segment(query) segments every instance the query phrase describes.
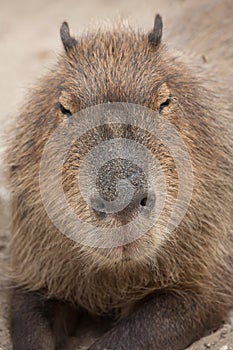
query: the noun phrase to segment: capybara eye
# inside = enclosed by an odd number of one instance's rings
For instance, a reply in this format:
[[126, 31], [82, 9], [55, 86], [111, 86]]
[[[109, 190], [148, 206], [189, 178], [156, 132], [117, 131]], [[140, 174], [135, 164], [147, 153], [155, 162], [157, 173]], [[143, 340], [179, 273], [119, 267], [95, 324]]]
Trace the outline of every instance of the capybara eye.
[[72, 115], [71, 111], [67, 109], [60, 103], [59, 102], [59, 107], [61, 112], [68, 117], [71, 117]]
[[171, 98], [169, 97], [166, 101], [161, 104], [159, 108], [159, 113], [161, 113], [164, 108], [168, 106], [171, 102]]

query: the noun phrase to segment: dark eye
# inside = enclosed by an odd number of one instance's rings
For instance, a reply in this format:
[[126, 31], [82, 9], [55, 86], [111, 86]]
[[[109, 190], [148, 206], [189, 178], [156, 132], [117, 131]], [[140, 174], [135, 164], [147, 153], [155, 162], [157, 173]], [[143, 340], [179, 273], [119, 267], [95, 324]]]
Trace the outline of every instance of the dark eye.
[[59, 102], [59, 107], [61, 112], [68, 117], [71, 117], [72, 115], [71, 111], [67, 109], [60, 103]]
[[169, 105], [171, 103], [172, 99], [169, 97], [166, 101], [161, 104], [159, 108], [159, 113], [161, 113], [163, 109]]

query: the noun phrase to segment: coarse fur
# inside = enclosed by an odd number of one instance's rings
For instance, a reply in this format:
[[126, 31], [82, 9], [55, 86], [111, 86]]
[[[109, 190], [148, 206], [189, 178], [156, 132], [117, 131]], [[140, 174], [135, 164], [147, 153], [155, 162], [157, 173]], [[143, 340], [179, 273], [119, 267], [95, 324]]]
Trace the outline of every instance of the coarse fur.
[[[13, 202], [13, 217], [11, 251], [11, 273], [14, 284], [29, 291], [42, 291], [48, 297], [69, 302], [95, 315], [115, 313], [123, 318], [137, 308], [138, 301], [159, 291], [182, 293], [188, 291], [205, 296], [203, 302], [203, 314], [207, 305], [216, 312], [220, 321], [233, 304], [233, 258], [232, 254], [233, 246], [233, 155], [232, 92], [229, 85], [219, 84], [217, 75], [205, 67], [196, 69], [189, 60], [161, 43], [154, 45], [148, 39], [148, 35], [128, 28], [118, 27], [108, 31], [99, 30], [95, 33], [88, 34], [69, 42], [69, 47], [60, 57], [56, 65], [33, 89], [14, 126], [7, 156], [9, 167], [9, 179]], [[42, 202], [39, 185], [39, 173], [40, 161], [46, 141], [54, 130], [66, 117], [60, 110], [60, 103], [65, 109], [75, 113], [91, 106], [109, 102], [123, 102], [139, 104], [159, 112], [160, 106], [170, 97], [172, 102], [159, 113], [177, 128], [188, 149], [192, 164], [194, 179], [194, 186], [191, 203], [183, 220], [172, 234], [167, 235], [165, 230], [166, 214], [161, 219], [159, 230], [151, 230], [138, 240], [136, 247], [133, 251], [95, 248], [78, 245], [59, 232], [49, 219]], [[95, 142], [87, 136], [72, 149], [63, 171], [63, 184], [69, 201], [79, 215], [90, 218], [93, 213], [81, 200], [74, 181], [79, 165], [78, 159], [82, 159]], [[169, 191], [167, 206], [168, 210], [175, 200], [177, 192], [177, 173], [171, 158], [150, 136], [145, 137], [137, 130], [131, 130], [129, 136], [122, 126], [117, 130], [105, 130], [106, 135], [128, 136], [144, 144], [156, 154], [166, 174]], [[100, 130], [93, 130], [97, 135]]]

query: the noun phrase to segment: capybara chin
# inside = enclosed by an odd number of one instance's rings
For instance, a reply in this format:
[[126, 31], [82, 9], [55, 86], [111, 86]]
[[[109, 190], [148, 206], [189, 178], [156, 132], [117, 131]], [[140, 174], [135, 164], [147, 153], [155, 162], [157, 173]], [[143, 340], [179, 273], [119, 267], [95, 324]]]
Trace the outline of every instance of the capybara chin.
[[[218, 78], [204, 67], [194, 68], [187, 58], [170, 50], [162, 41], [162, 18], [157, 14], [151, 33], [145, 35], [123, 27], [95, 32], [76, 39], [70, 35], [68, 24], [64, 22], [61, 27], [61, 39], [65, 50], [54, 67], [37, 85], [28, 98], [12, 130], [7, 155], [9, 178], [13, 201], [13, 216], [11, 250], [11, 275], [14, 288], [11, 299], [12, 342], [14, 350], [53, 350], [61, 348], [69, 335], [73, 332], [80, 313], [84, 310], [93, 315], [112, 315], [116, 321], [113, 327], [91, 346], [91, 350], [103, 349], [120, 350], [181, 350], [221, 323], [233, 303], [233, 205], [233, 163], [232, 148], [233, 144], [232, 109], [230, 86], [223, 87]], [[163, 143], [148, 131], [134, 125], [107, 123], [97, 126], [81, 135], [71, 146], [64, 161], [61, 176], [66, 201], [75, 214], [87, 222], [92, 222], [96, 228], [124, 228], [137, 217], [140, 211], [157, 205], [158, 199], [155, 192], [150, 198], [145, 174], [137, 164], [120, 157], [104, 164], [100, 169], [96, 183], [100, 196], [91, 198], [92, 206], [84, 200], [77, 185], [77, 178], [82, 162], [90, 151], [102, 141], [125, 139], [134, 141], [148, 149], [160, 164], [166, 182], [166, 202], [157, 223], [134, 241], [115, 247], [99, 247], [82, 244], [69, 238], [59, 230], [48, 215], [42, 199], [39, 174], [42, 156], [48, 140], [61, 123], [73, 124], [76, 115], [93, 107], [110, 103], [130, 104], [145, 108], [155, 113], [155, 118], [162, 118], [175, 128], [186, 146], [192, 170], [193, 184], [191, 200], [179, 225], [169, 233], [166, 229], [174, 205], [177, 201], [180, 183], [179, 172], [172, 155]], [[104, 203], [113, 201], [117, 196], [117, 182], [128, 178], [134, 190], [131, 202], [118, 212], [105, 212], [102, 208]], [[48, 191], [55, 181], [55, 174], [51, 171], [47, 179]], [[58, 207], [59, 218], [69, 225], [66, 214]], [[51, 203], [56, 203], [56, 196], [51, 193]], [[69, 133], [64, 132], [64, 138], [69, 139]], [[53, 158], [49, 158], [48, 165], [53, 164]]]

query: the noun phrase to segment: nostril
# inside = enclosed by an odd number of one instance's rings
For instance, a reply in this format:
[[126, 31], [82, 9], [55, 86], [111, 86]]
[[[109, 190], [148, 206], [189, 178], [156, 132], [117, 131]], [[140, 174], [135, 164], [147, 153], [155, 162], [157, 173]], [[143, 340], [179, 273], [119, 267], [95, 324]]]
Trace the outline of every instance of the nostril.
[[149, 198], [145, 197], [140, 201], [140, 205], [142, 206], [146, 206], [147, 200]]
[[103, 200], [102, 201], [101, 197], [95, 197], [95, 196], [91, 198], [91, 205], [92, 209], [96, 215], [97, 216], [101, 218], [105, 217], [106, 213], [105, 212], [105, 204]]
[[100, 200], [95, 202], [95, 206], [93, 206], [93, 210], [94, 209], [98, 211], [102, 211], [103, 212], [105, 208], [105, 205], [103, 201]]

